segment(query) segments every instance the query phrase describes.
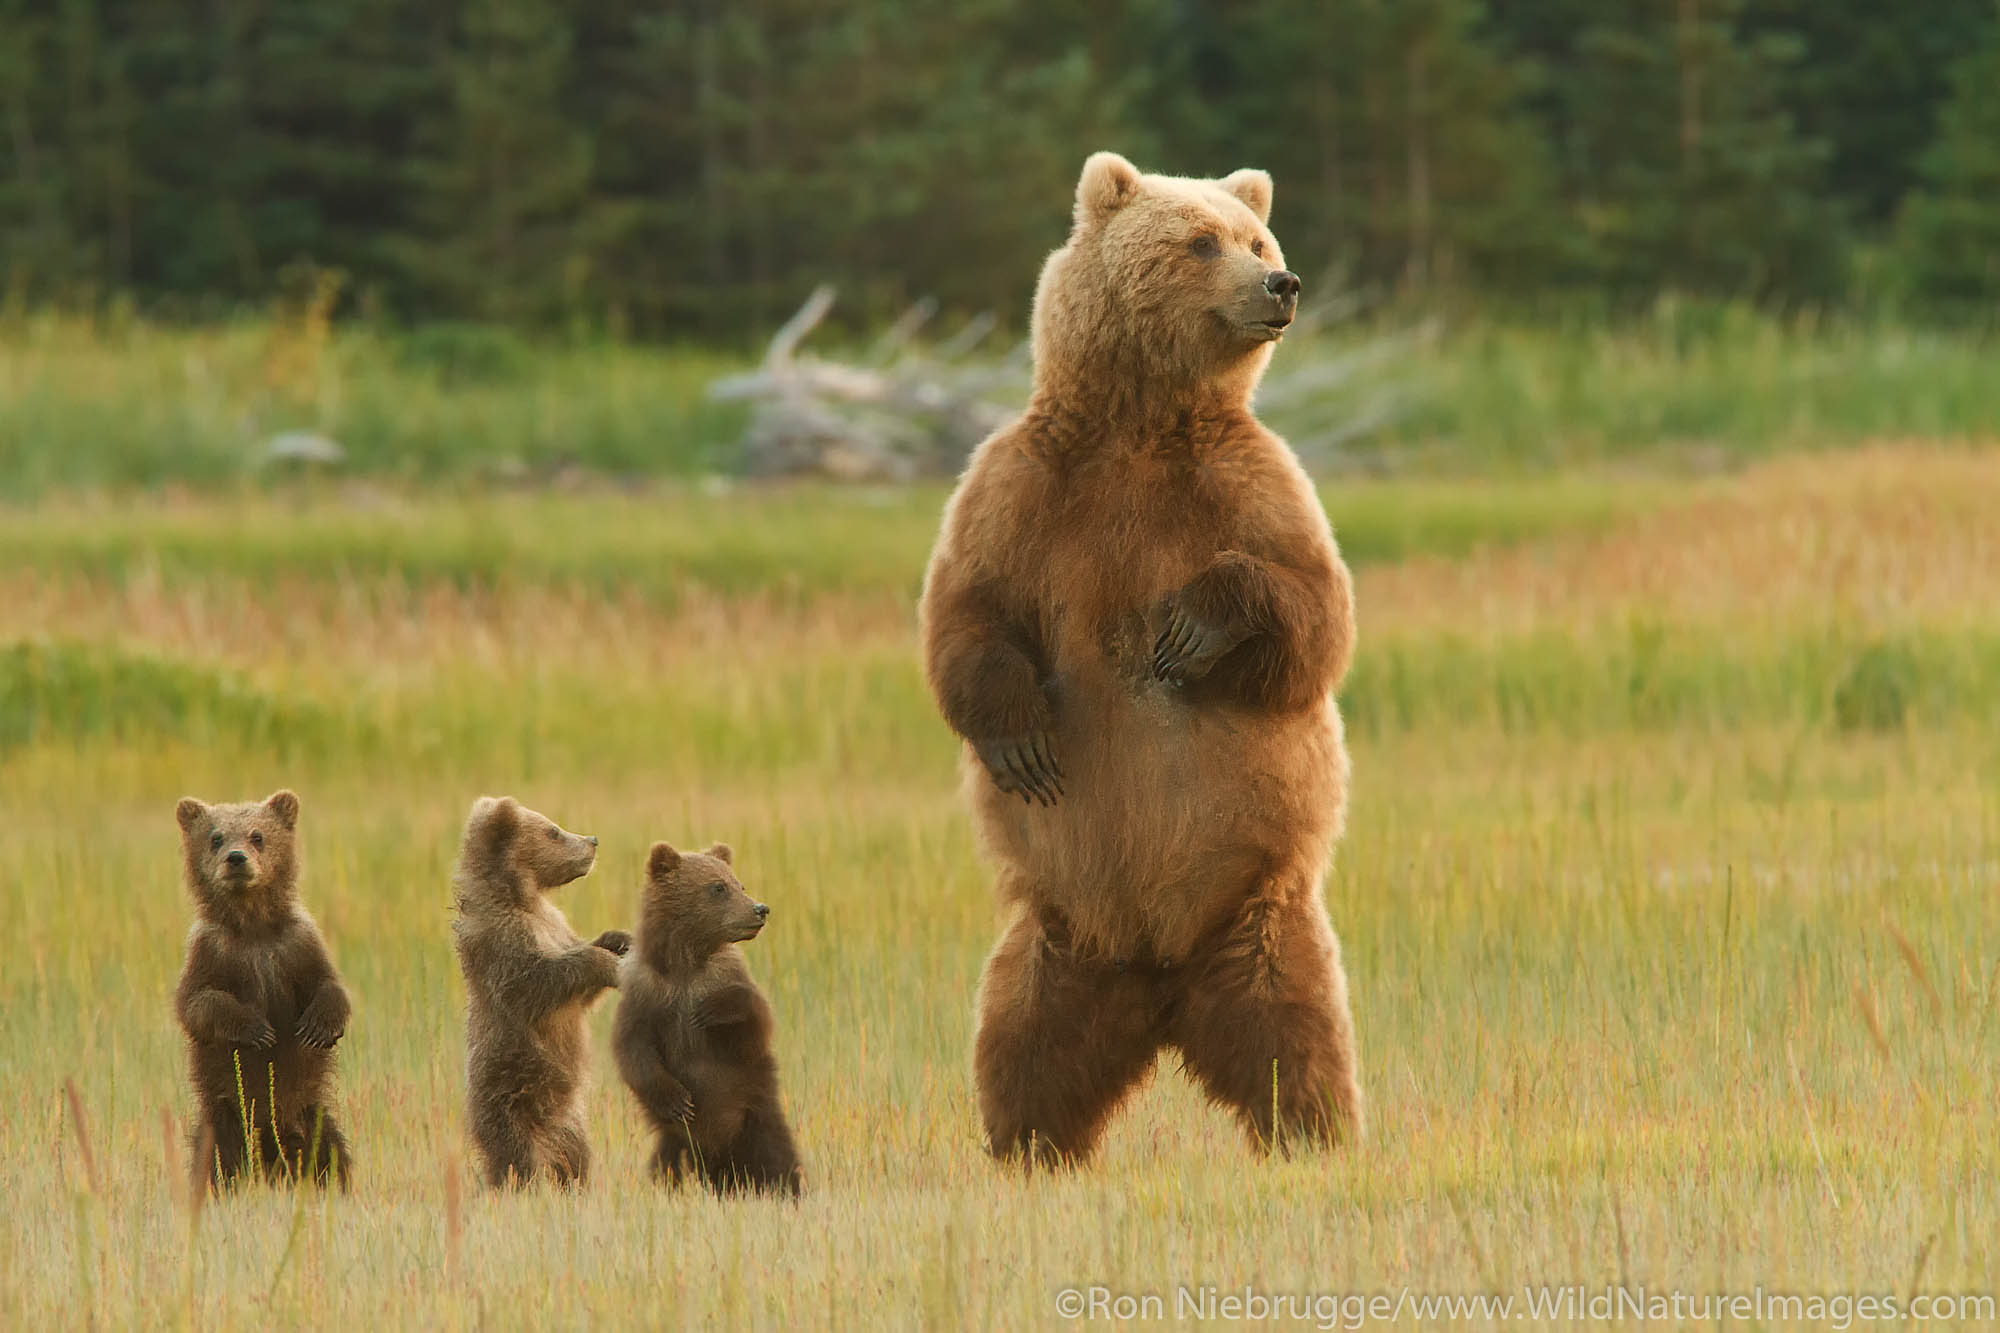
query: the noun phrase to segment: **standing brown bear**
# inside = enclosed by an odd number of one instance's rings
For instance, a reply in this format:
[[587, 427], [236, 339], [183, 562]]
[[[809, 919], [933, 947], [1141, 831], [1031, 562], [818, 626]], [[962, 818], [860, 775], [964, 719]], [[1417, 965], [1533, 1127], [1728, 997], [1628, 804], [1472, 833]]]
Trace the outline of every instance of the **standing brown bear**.
[[321, 1185], [333, 1174], [345, 1188], [351, 1177], [351, 1150], [328, 1108], [334, 1047], [345, 1033], [352, 1007], [316, 924], [299, 899], [298, 796], [283, 789], [262, 802], [209, 805], [189, 796], [175, 809], [183, 844], [185, 877], [197, 910], [176, 995], [176, 1012], [187, 1037], [191, 1080], [198, 1103], [197, 1151], [213, 1154], [194, 1168], [218, 1185], [236, 1181], [247, 1172], [269, 1179], [308, 1174]]
[[619, 1069], [659, 1134], [653, 1172], [679, 1183], [690, 1170], [719, 1193], [743, 1189], [799, 1194], [802, 1185], [799, 1159], [779, 1094], [777, 1066], [771, 1050], [772, 1014], [736, 945], [757, 937], [769, 914], [767, 905], [752, 900], [733, 872], [731, 848], [718, 842], [704, 853], [684, 855], [663, 841], [652, 847], [636, 945], [624, 964], [613, 1044]]
[[947, 509], [922, 596], [927, 677], [946, 721], [965, 742], [967, 788], [1010, 920], [985, 966], [978, 1002], [975, 1068], [987, 1138], [994, 1153], [1074, 1161], [1089, 1153], [1109, 1115], [1169, 1045], [1213, 1099], [1234, 1109], [1258, 1145], [1358, 1136], [1363, 1112], [1345, 977], [1321, 884], [1344, 819], [1348, 763], [1333, 693], [1355, 642], [1351, 583], [1315, 491], [1289, 448], [1252, 415], [1251, 393], [1296, 309], [1299, 287], [1267, 226], [1273, 188], [1267, 173], [1242, 169], [1216, 182], [1141, 174], [1118, 154], [1096, 153], [1084, 164], [1069, 242], [1046, 261], [1033, 308], [1034, 391], [1025, 414], [981, 444]]
[[618, 959], [631, 944], [627, 933], [610, 929], [586, 944], [544, 893], [588, 874], [596, 858], [597, 838], [571, 833], [510, 797], [481, 797], [469, 813], [454, 879], [458, 912], [453, 936], [468, 992], [467, 1044], [468, 1120], [491, 1186], [524, 1185], [545, 1175], [563, 1186], [585, 1182], [590, 1162], [581, 1111], [588, 1057], [585, 1015], [602, 992], [617, 985]]

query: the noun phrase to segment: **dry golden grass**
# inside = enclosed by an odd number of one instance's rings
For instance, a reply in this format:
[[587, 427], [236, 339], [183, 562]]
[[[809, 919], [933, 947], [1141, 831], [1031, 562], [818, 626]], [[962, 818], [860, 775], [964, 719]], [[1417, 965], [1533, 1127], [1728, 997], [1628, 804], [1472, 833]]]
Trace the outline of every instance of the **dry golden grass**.
[[[1354, 816], [1328, 895], [1353, 978], [1373, 1132], [1357, 1150], [1266, 1162], [1165, 1063], [1085, 1172], [1018, 1180], [980, 1151], [967, 1062], [970, 997], [994, 912], [953, 787], [953, 750], [917, 681], [905, 574], [802, 576], [810, 594], [665, 584], [658, 570], [493, 582], [302, 559], [269, 578], [220, 556], [93, 566], [27, 514], [0, 525], [0, 701], [37, 721], [0, 734], [0, 937], [8, 941], [0, 984], [0, 1323], [10, 1327], [1029, 1327], [1059, 1324], [1063, 1288], [1161, 1294], [1171, 1323], [1178, 1285], [1397, 1298], [1446, 1293], [1510, 1295], [1524, 1321], [1530, 1284], [1766, 1293], [1992, 1293], [1999, 1284], [2000, 988], [2000, 675], [1981, 636], [2000, 597], [1996, 467], [1981, 455], [1890, 447], [1667, 488], [1626, 520], [1488, 550], [1364, 567]], [[461, 1121], [461, 993], [446, 934], [453, 839], [471, 797], [504, 788], [605, 841], [603, 862], [563, 900], [588, 931], [630, 922], [650, 840], [727, 838], [774, 921], [750, 957], [778, 1012], [780, 1054], [812, 1186], [799, 1206], [666, 1195], [643, 1181], [641, 1121], [602, 1057], [589, 1115], [600, 1167], [587, 1192], [498, 1198], [472, 1187]], [[174, 798], [256, 795], [284, 783], [305, 796], [306, 891], [358, 999], [341, 1073], [360, 1177], [350, 1197], [255, 1193], [191, 1208], [171, 1134], [188, 1109], [169, 997], [189, 908], [176, 879]], [[1887, 636], [1907, 658], [1879, 684], [1909, 711], [1852, 725], [1801, 698], [1837, 695], [1851, 658]], [[107, 515], [144, 554], [190, 518], [138, 507]], [[1635, 618], [1658, 631], [1646, 680], [1599, 650], [1629, 643]], [[1531, 712], [1506, 691], [1558, 658]], [[708, 515], [717, 526], [756, 518], [749, 499]], [[642, 522], [644, 507], [605, 502], [616, 522]], [[1317, 1307], [1346, 1328], [1354, 1306]]]

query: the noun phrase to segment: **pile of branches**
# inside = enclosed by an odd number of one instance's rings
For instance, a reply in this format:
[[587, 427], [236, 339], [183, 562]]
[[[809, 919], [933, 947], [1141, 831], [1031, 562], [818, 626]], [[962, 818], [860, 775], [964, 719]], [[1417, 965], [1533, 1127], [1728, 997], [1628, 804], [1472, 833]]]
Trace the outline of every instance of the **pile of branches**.
[[[747, 401], [753, 408], [742, 446], [740, 470], [752, 477], [816, 476], [848, 481], [903, 481], [957, 475], [974, 446], [1017, 413], [1029, 387], [1028, 346], [1024, 341], [999, 361], [969, 359], [995, 330], [991, 313], [975, 317], [948, 340], [925, 346], [916, 337], [937, 311], [934, 300], [913, 305], [858, 362], [846, 363], [800, 354], [799, 347], [835, 303], [833, 289], [822, 285], [775, 334], [758, 369], [717, 380], [708, 391], [715, 401]], [[1401, 414], [1400, 395], [1385, 373], [1401, 354], [1431, 338], [1431, 326], [1344, 342], [1340, 350], [1314, 348], [1312, 334], [1357, 315], [1363, 303], [1349, 295], [1300, 313], [1289, 340], [1308, 344], [1280, 355], [1259, 391], [1257, 407], [1315, 470], [1346, 470], [1367, 464], [1352, 448]]]
[[799, 354], [799, 346], [833, 306], [834, 290], [822, 285], [775, 334], [758, 369], [718, 380], [708, 391], [715, 401], [749, 401], [753, 409], [742, 447], [742, 470], [753, 477], [820, 476], [849, 481], [901, 481], [956, 475], [975, 445], [1014, 415], [1027, 394], [1028, 360], [1025, 342], [998, 363], [972, 363], [965, 359], [991, 335], [996, 322], [991, 313], [976, 317], [950, 339], [932, 346], [918, 344], [917, 335], [937, 311], [929, 299], [910, 308], [857, 363], [842, 363]]

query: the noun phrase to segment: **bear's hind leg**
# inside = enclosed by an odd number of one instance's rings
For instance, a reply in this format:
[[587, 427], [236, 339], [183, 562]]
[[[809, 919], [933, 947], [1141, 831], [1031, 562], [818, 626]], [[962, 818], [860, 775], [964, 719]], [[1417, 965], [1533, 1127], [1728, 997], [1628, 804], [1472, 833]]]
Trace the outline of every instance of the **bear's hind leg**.
[[660, 1132], [649, 1170], [654, 1181], [678, 1190], [691, 1168], [692, 1148], [684, 1126], [676, 1125]]
[[534, 1140], [530, 1134], [505, 1107], [490, 1105], [483, 1099], [475, 1099], [470, 1124], [473, 1139], [486, 1168], [485, 1179], [491, 1188], [523, 1188], [538, 1174]]
[[788, 1124], [780, 1111], [764, 1106], [753, 1106], [748, 1112], [734, 1142], [730, 1144], [727, 1162], [719, 1165], [716, 1173], [720, 1187], [779, 1192], [795, 1197], [801, 1193], [802, 1181], [798, 1153]]
[[210, 1107], [206, 1118], [195, 1127], [190, 1140], [190, 1152], [195, 1155], [193, 1178], [199, 1180], [205, 1178], [211, 1191], [235, 1184], [248, 1170], [250, 1156], [241, 1118], [235, 1105], [225, 1102]]
[[551, 1126], [543, 1135], [547, 1166], [553, 1181], [565, 1188], [580, 1188], [587, 1184], [591, 1162], [591, 1154], [582, 1124], [575, 1119], [564, 1119]]
[[1033, 1164], [1071, 1163], [1087, 1158], [1112, 1112], [1149, 1072], [1159, 1046], [1153, 983], [1143, 972], [1122, 970], [1109, 960], [1079, 954], [1062, 919], [1027, 908], [1019, 913], [987, 961], [980, 985], [975, 1050], [976, 1077], [989, 1149], [998, 1158], [1028, 1157]]
[[1365, 1126], [1355, 1039], [1339, 945], [1310, 875], [1268, 885], [1221, 937], [1197, 952], [1181, 970], [1168, 1040], [1182, 1052], [1184, 1063], [1213, 1099], [1235, 1110], [1258, 1149], [1287, 1148], [1295, 1138], [1320, 1146], [1359, 1139]]
[[[320, 1106], [307, 1107], [304, 1118], [306, 1147], [300, 1159], [311, 1158], [305, 1169], [317, 1185], [324, 1187], [334, 1178], [344, 1192], [351, 1186], [351, 1151], [342, 1129], [328, 1110]], [[317, 1136], [317, 1153], [311, 1150]]]

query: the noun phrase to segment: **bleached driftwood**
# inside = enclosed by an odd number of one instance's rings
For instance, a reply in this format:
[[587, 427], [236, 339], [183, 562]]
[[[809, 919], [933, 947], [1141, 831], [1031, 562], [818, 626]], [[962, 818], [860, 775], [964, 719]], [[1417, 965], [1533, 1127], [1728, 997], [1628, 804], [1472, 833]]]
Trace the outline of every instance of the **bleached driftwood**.
[[[917, 340], [938, 309], [930, 299], [914, 304], [879, 337], [858, 364], [804, 355], [798, 350], [835, 304], [833, 288], [821, 285], [774, 335], [759, 367], [715, 381], [708, 392], [717, 401], [744, 401], [753, 406], [741, 453], [742, 471], [753, 476], [822, 476], [845, 480], [903, 481], [957, 474], [974, 445], [1011, 417], [1026, 396], [1029, 379], [1028, 345], [1023, 341], [997, 362], [973, 357], [998, 324], [991, 312], [974, 317], [949, 338], [927, 347]], [[1257, 405], [1315, 469], [1334, 470], [1356, 465], [1350, 446], [1399, 417], [1405, 407], [1393, 376], [1395, 362], [1436, 335], [1432, 325], [1329, 345], [1314, 341], [1316, 332], [1352, 319], [1366, 304], [1349, 292], [1337, 291], [1333, 297], [1301, 312], [1285, 350], [1260, 388]]]
[[820, 475], [845, 480], [904, 480], [955, 474], [974, 445], [1012, 415], [1004, 400], [1019, 398], [1020, 366], [968, 367], [955, 364], [989, 335], [995, 322], [991, 314], [975, 319], [928, 356], [915, 346], [915, 336], [936, 312], [934, 301], [915, 304], [875, 343], [864, 366], [798, 355], [797, 348], [833, 307], [834, 290], [822, 285], [774, 335], [758, 369], [718, 380], [708, 390], [713, 400], [751, 402], [752, 414], [743, 445], [743, 470], [755, 476]]

